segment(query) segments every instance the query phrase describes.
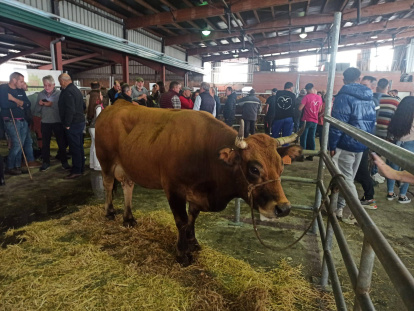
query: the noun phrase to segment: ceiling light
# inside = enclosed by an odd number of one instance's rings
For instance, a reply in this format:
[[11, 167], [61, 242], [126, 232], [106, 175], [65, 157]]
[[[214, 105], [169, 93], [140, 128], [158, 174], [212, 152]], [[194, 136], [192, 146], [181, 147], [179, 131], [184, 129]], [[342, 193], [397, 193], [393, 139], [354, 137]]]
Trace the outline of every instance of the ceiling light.
[[377, 39], [379, 37], [376, 35], [374, 35], [369, 38], [373, 39]]
[[303, 31], [299, 34], [299, 36], [301, 39], [305, 39], [307, 37], [307, 33]]
[[205, 29], [200, 32], [205, 36], [209, 36], [211, 32], [209, 29]]
[[234, 58], [238, 58], [240, 56], [237, 54], [233, 54], [233, 55]]

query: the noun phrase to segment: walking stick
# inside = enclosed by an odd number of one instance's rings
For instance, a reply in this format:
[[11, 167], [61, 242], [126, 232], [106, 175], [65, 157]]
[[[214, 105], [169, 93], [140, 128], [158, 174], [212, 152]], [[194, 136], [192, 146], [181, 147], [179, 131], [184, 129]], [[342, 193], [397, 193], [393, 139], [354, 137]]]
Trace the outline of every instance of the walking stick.
[[31, 181], [33, 181], [32, 175], [28, 164], [26, 156], [24, 152], [23, 146], [18, 132], [14, 117], [11, 109], [9, 109], [13, 122], [16, 132], [19, 142], [22, 152], [29, 175]]

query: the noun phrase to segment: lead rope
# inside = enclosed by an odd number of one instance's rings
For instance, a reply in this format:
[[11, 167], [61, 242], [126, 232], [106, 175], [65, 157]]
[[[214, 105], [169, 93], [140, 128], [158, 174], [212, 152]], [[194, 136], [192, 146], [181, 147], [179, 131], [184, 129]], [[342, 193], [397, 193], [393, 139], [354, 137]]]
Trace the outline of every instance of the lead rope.
[[315, 220], [322, 208], [328, 197], [328, 193], [331, 191], [331, 187], [334, 181], [339, 177], [345, 177], [342, 175], [335, 175], [331, 180], [328, 186], [328, 191], [323, 194], [323, 199], [317, 211], [314, 215], [311, 222], [306, 229], [299, 238], [290, 244], [284, 247], [280, 248], [276, 248], [272, 246], [266, 245], [262, 240], [258, 231], [254, 215], [253, 206], [253, 198], [252, 193], [254, 189], [260, 186], [273, 182], [280, 181], [280, 178], [272, 180], [267, 181], [262, 183], [256, 184], [249, 183], [240, 165], [240, 170], [242, 173], [242, 175], [248, 186], [248, 197], [249, 203], [251, 210], [251, 216], [255, 234], [261, 244], [265, 247], [270, 249], [274, 251], [279, 251], [288, 249], [296, 244], [305, 236], [312, 226]]

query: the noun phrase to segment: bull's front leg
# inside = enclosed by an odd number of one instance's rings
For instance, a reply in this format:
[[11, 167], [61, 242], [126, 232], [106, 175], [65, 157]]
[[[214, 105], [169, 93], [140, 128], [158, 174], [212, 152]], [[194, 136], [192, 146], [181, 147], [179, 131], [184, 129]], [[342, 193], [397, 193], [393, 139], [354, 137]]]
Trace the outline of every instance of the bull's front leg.
[[188, 217], [186, 209], [186, 200], [178, 195], [174, 194], [168, 194], [168, 199], [175, 221], [178, 230], [177, 253], [177, 261], [183, 266], [189, 266], [192, 262], [192, 256], [189, 251], [189, 247], [187, 237]]
[[134, 182], [133, 182], [127, 178], [124, 178], [121, 182], [123, 190], [124, 196], [124, 201], [125, 207], [124, 205], [123, 225], [126, 227], [132, 227], [136, 225], [137, 223], [134, 217], [133, 216], [131, 206], [132, 208], [132, 195], [134, 187]]
[[199, 251], [201, 248], [195, 236], [195, 222], [200, 212], [199, 208], [193, 203], [189, 203], [189, 211], [188, 224], [186, 234], [187, 232], [187, 238], [190, 252], [197, 251]]

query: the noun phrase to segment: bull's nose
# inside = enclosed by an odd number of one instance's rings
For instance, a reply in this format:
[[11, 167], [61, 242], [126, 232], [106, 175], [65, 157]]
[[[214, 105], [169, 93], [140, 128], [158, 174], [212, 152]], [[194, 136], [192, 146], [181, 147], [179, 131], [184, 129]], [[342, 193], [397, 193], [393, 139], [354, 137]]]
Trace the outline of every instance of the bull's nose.
[[288, 215], [289, 215], [291, 209], [291, 205], [289, 204], [283, 204], [281, 205], [277, 205], [275, 209], [275, 213], [276, 217], [284, 217]]

